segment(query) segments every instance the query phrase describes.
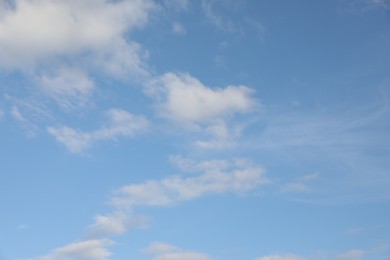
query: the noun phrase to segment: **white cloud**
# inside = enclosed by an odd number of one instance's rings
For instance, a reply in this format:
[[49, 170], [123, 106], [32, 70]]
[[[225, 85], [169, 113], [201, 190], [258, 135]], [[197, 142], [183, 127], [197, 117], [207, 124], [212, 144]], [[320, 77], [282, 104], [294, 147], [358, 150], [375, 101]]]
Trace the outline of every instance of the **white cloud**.
[[109, 120], [109, 124], [106, 126], [94, 131], [90, 132], [78, 130], [68, 127], [48, 127], [47, 129], [48, 133], [54, 136], [57, 140], [59, 142], [65, 145], [68, 150], [73, 153], [81, 153], [95, 142], [105, 140], [115, 139], [118, 137], [129, 137], [140, 131], [145, 130], [149, 124], [147, 119], [145, 117], [134, 115], [122, 109], [110, 109], [106, 114]]
[[236, 140], [240, 137], [242, 132], [246, 125], [236, 123], [232, 125], [228, 125], [227, 120], [219, 119], [214, 120], [208, 125], [204, 127], [203, 131], [207, 137], [205, 140], [198, 140], [194, 143], [197, 147], [211, 149], [223, 149], [232, 147], [236, 144]]
[[225, 88], [211, 88], [204, 85], [197, 79], [188, 74], [166, 73], [150, 82], [145, 91], [149, 95], [155, 98], [157, 103], [156, 108], [160, 116], [174, 122], [179, 126], [199, 134], [203, 140], [198, 140], [193, 143], [200, 148], [224, 148], [229, 147], [235, 144], [235, 140], [239, 137], [245, 124], [238, 124], [235, 114], [248, 114], [255, 111], [259, 108], [260, 104], [253, 96], [254, 90], [245, 86], [228, 86]]
[[95, 217], [95, 221], [93, 225], [89, 226], [88, 231], [90, 237], [105, 237], [113, 235], [120, 235], [126, 233], [129, 229], [133, 228], [146, 227], [149, 221], [149, 218], [145, 216], [135, 216], [121, 211], [117, 211], [110, 214], [104, 215], [98, 215]]
[[222, 170], [217, 167], [210, 167], [199, 164], [194, 164], [194, 169], [205, 169], [201, 174], [193, 177], [172, 176], [161, 180], [150, 180], [140, 184], [133, 184], [122, 187], [112, 199], [113, 205], [125, 208], [131, 208], [135, 206], [167, 206], [194, 199], [207, 195], [218, 194], [230, 192], [234, 192], [239, 193], [248, 192], [256, 188], [260, 185], [268, 182], [261, 167], [253, 165], [246, 161], [241, 160], [237, 160], [233, 162], [224, 162], [227, 166]]
[[82, 1], [72, 0], [68, 1], [50, 0], [16, 0], [14, 7], [3, 4], [2, 9], [3, 14], [0, 20], [0, 62], [1, 66], [21, 68], [32, 66], [59, 55], [79, 55], [85, 52], [111, 52], [112, 44], [117, 41], [123, 40], [123, 33], [143, 25], [147, 20], [149, 11], [153, 8], [153, 2], [146, 0], [124, 1], [115, 1], [93, 0]]
[[204, 85], [197, 79], [187, 74], [166, 73], [153, 82], [148, 89], [148, 93], [156, 97], [159, 102], [159, 108], [163, 116], [178, 122], [187, 123], [196, 123], [225, 117], [235, 113], [245, 113], [253, 111], [258, 105], [257, 101], [252, 97], [254, 90], [244, 86], [229, 86], [225, 88], [219, 88], [213, 89]]
[[155, 242], [150, 245], [150, 246], [143, 250], [146, 252], [150, 255], [152, 260], [209, 260], [212, 258], [206, 254], [203, 253], [184, 250], [180, 248], [164, 243], [160, 242]]
[[[114, 195], [111, 199], [111, 203], [114, 209], [111, 213], [96, 216], [93, 224], [88, 227], [88, 238], [101, 238], [124, 234], [130, 229], [147, 227], [150, 220], [148, 216], [138, 215], [134, 215], [134, 208], [138, 206], [169, 206], [208, 195], [225, 193], [229, 192], [244, 193], [249, 192], [255, 189], [260, 185], [268, 183], [267, 179], [264, 175], [262, 168], [256, 165], [252, 165], [249, 161], [242, 159], [236, 159], [232, 161], [222, 160], [213, 160], [197, 162], [193, 160], [184, 158], [179, 156], [171, 157], [172, 163], [179, 167], [180, 170], [199, 174], [195, 176], [183, 177], [176, 175], [160, 180], [150, 180], [143, 183], [126, 185], [116, 191]], [[189, 257], [198, 256], [185, 252], [177, 252], [174, 254], [170, 254], [169, 257]]]
[[301, 256], [292, 254], [284, 254], [282, 255], [273, 255], [265, 256], [255, 259], [258, 260], [304, 260], [305, 258]]
[[364, 255], [365, 255], [365, 251], [356, 249], [354, 249], [339, 255], [336, 259], [339, 260], [359, 260], [363, 259]]
[[58, 102], [59, 105], [66, 109], [70, 109], [77, 106], [84, 106], [88, 101], [95, 87], [93, 81], [85, 73], [85, 72], [79, 69], [69, 68], [62, 68], [49, 75], [44, 74], [40, 76], [38, 80], [43, 91], [51, 97]]
[[60, 248], [55, 249], [49, 254], [44, 256], [31, 259], [32, 260], [71, 260], [69, 259], [76, 260], [108, 260], [112, 253], [106, 248], [113, 243], [112, 241], [103, 239], [105, 240], [89, 240], [78, 242], [72, 243]]
[[[170, 160], [182, 170], [199, 174], [195, 176], [185, 177], [176, 175], [160, 180], [152, 180], [139, 184], [132, 184], [124, 186], [115, 192], [110, 202], [113, 207], [113, 211], [107, 214], [100, 214], [95, 217], [94, 223], [87, 228], [87, 240], [71, 244], [54, 250], [46, 256], [30, 259], [34, 260], [83, 260], [107, 260], [111, 253], [106, 248], [113, 242], [104, 238], [117, 235], [122, 235], [132, 228], [146, 227], [149, 221], [148, 217], [134, 214], [134, 208], [138, 206], [167, 206], [198, 198], [202, 196], [232, 192], [245, 193], [255, 190], [259, 186], [269, 182], [260, 166], [254, 165], [245, 159], [223, 160], [195, 161], [177, 156]], [[184, 250], [164, 243], [154, 243], [145, 250], [151, 255], [153, 260], [201, 260], [212, 259], [206, 254]]]

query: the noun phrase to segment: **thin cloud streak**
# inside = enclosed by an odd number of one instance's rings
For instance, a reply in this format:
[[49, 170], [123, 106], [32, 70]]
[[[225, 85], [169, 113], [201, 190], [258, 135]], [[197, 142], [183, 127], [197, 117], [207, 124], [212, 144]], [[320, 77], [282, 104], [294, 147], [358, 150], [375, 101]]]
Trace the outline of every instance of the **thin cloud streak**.
[[66, 126], [60, 127], [48, 127], [47, 129], [48, 133], [55, 137], [57, 141], [61, 143], [72, 153], [83, 153], [88, 148], [96, 142], [104, 140], [114, 140], [118, 137], [130, 137], [139, 132], [146, 130], [149, 124], [148, 120], [143, 116], [138, 116], [121, 109], [110, 109], [106, 114], [109, 120], [109, 125], [90, 132], [78, 130]]

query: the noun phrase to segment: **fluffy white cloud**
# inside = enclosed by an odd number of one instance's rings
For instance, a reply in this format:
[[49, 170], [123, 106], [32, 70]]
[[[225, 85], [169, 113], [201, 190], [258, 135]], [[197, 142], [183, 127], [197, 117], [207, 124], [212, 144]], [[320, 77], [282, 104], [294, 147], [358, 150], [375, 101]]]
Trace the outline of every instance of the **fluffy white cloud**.
[[302, 256], [291, 254], [285, 254], [283, 255], [273, 255], [265, 256], [255, 259], [258, 260], [302, 260], [306, 259]]
[[149, 123], [146, 117], [134, 115], [122, 109], [110, 109], [106, 114], [109, 120], [109, 124], [106, 126], [94, 131], [89, 132], [78, 130], [68, 127], [48, 127], [47, 131], [57, 139], [57, 141], [65, 145], [71, 153], [81, 153], [95, 142], [103, 140], [115, 139], [121, 136], [128, 137], [133, 135], [137, 132], [146, 129]]
[[137, 79], [149, 75], [145, 60], [147, 56], [141, 45], [131, 40], [129, 33], [136, 28], [140, 28], [146, 23], [151, 12], [156, 9], [156, 4], [151, 0], [120, 0], [116, 1], [96, 0], [87, 0], [83, 1], [73, 0], [66, 1], [56, 0], [11, 0], [9, 1], [0, 1], [0, 68], [24, 71], [29, 78], [35, 80], [46, 95], [52, 98], [63, 108], [67, 110], [84, 105], [88, 103], [95, 88], [93, 80], [88, 75], [95, 73], [106, 74], [112, 77], [123, 79]]
[[159, 242], [154, 242], [147, 248], [143, 250], [149, 254], [150, 254], [152, 260], [209, 260], [212, 258], [206, 254], [203, 253], [184, 250], [180, 248], [164, 243], [160, 242]]
[[253, 97], [254, 90], [244, 86], [229, 86], [225, 88], [210, 88], [204, 85], [197, 79], [187, 74], [166, 73], [153, 82], [148, 89], [148, 93], [155, 96], [159, 102], [159, 109], [163, 116], [178, 122], [187, 123], [198, 123], [225, 117], [237, 113], [246, 113], [254, 110], [259, 105]]
[[31, 259], [32, 260], [71, 260], [69, 259], [76, 260], [107, 260], [111, 256], [111, 252], [106, 248], [113, 243], [112, 241], [103, 239], [105, 240], [89, 240], [78, 242], [72, 243], [60, 248], [55, 249], [49, 254], [44, 256]]
[[225, 88], [211, 88], [204, 85], [197, 79], [187, 74], [166, 73], [150, 82], [146, 89], [146, 93], [155, 98], [157, 103], [156, 107], [159, 115], [175, 123], [180, 126], [195, 132], [199, 135], [200, 140], [194, 142], [195, 145], [202, 148], [211, 148], [216, 149], [229, 147], [235, 144], [235, 140], [239, 137], [245, 124], [237, 123], [236, 113], [245, 114], [255, 111], [259, 107], [259, 103], [253, 96], [254, 90], [245, 86], [228, 86]]
[[217, 163], [226, 164], [221, 170], [219, 167], [208, 167], [207, 164], [194, 164], [193, 168], [197, 170], [204, 169], [200, 175], [188, 177], [177, 176], [173, 176], [160, 180], [149, 180], [144, 183], [128, 185], [121, 188], [116, 196], [111, 199], [113, 205], [125, 208], [131, 208], [135, 206], [167, 206], [194, 199], [207, 195], [231, 192], [235, 192], [239, 193], [251, 191], [260, 185], [268, 182], [261, 167], [253, 165], [246, 161], [241, 160], [237, 160], [233, 162], [226, 161]]
[[148, 0], [116, 1], [94, 0], [79, 1], [75, 0], [64, 1], [54, 0], [15, 0], [12, 5], [1, 4], [2, 15], [0, 19], [0, 65], [8, 67], [28, 67], [60, 55], [78, 55], [87, 52], [112, 52], [112, 44], [123, 39], [124, 33], [138, 26], [142, 26], [147, 20], [149, 11], [154, 7], [153, 3]]

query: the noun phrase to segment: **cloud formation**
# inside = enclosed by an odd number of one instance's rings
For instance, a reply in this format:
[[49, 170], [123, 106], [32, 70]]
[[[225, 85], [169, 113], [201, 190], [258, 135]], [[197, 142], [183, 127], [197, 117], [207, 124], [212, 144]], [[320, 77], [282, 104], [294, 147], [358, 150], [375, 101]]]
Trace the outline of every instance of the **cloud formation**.
[[69, 244], [60, 248], [54, 249], [50, 254], [43, 256], [35, 258], [29, 260], [70, 260], [68, 259], [77, 260], [106, 260], [111, 256], [111, 252], [107, 249], [113, 242], [109, 240], [103, 240], [88, 240]]
[[123, 34], [128, 31], [141, 26], [147, 21], [149, 11], [155, 6], [148, 0], [122, 1], [114, 1], [94, 0], [80, 1], [72, 0], [68, 1], [48, 0], [15, 0], [12, 5], [5, 2], [1, 4], [2, 16], [0, 20], [0, 65], [7, 67], [22, 68], [33, 66], [61, 55], [80, 55], [86, 52], [102, 53], [116, 51], [112, 44], [118, 41], [124, 41]]
[[204, 140], [198, 140], [193, 143], [200, 148], [225, 148], [231, 146], [240, 135], [244, 125], [236, 124], [234, 116], [248, 114], [258, 110], [260, 103], [254, 97], [254, 90], [246, 86], [241, 85], [237, 86], [231, 85], [224, 88], [213, 88], [206, 86], [197, 79], [186, 73], [167, 73], [152, 80], [146, 88], [146, 93], [156, 99], [156, 109], [158, 114], [162, 117], [180, 126], [200, 134]]
[[265, 177], [263, 169], [257, 165], [253, 165], [246, 161], [240, 160], [236, 160], [232, 162], [224, 161], [228, 166], [222, 170], [215, 168], [210, 168], [195, 164], [193, 167], [203, 169], [202, 174], [192, 177], [183, 177], [176, 175], [160, 180], [150, 180], [140, 184], [133, 184], [124, 186], [118, 191], [116, 196], [112, 198], [112, 204], [118, 207], [128, 208], [132, 208], [136, 206], [168, 206], [195, 199], [206, 195], [219, 194], [230, 192], [242, 193], [250, 191], [258, 187], [259, 185], [269, 183], [268, 179]]
[[198, 123], [206, 121], [225, 117], [237, 113], [247, 113], [252, 111], [258, 106], [258, 102], [252, 97], [254, 90], [244, 86], [229, 86], [225, 88], [218, 88], [214, 89], [204, 85], [197, 79], [188, 74], [183, 74], [167, 73], [154, 81], [148, 89], [148, 93], [157, 98], [162, 116], [175, 121], [185, 123]]
[[89, 131], [83, 131], [64, 126], [60, 127], [48, 127], [47, 129], [48, 133], [54, 136], [58, 142], [62, 143], [71, 153], [81, 153], [97, 141], [115, 139], [118, 137], [132, 137], [134, 134], [147, 128], [149, 124], [148, 120], [143, 116], [138, 116], [121, 109], [111, 109], [105, 114], [109, 120], [108, 125], [96, 130], [88, 132]]
[[134, 184], [126, 185], [116, 191], [111, 199], [111, 203], [114, 209], [111, 213], [96, 216], [94, 224], [89, 226], [89, 234], [93, 237], [100, 237], [125, 234], [130, 228], [143, 227], [147, 226], [149, 219], [148, 217], [134, 214], [134, 210], [138, 207], [147, 206], [170, 206], [178, 204], [205, 196], [232, 192], [237, 193], [246, 193], [254, 190], [260, 186], [269, 183], [262, 168], [243, 159], [238, 159], [230, 161], [226, 160], [214, 160], [197, 162], [193, 160], [177, 156], [170, 159], [181, 171], [193, 173], [189, 176], [175, 175], [159, 180], [151, 180], [138, 184]]
[[100, 214], [95, 217], [95, 222], [88, 227], [88, 237], [96, 238], [121, 235], [127, 232], [129, 229], [134, 228], [147, 227], [150, 220], [148, 216], [139, 216], [131, 214], [131, 212], [117, 211], [106, 215]]

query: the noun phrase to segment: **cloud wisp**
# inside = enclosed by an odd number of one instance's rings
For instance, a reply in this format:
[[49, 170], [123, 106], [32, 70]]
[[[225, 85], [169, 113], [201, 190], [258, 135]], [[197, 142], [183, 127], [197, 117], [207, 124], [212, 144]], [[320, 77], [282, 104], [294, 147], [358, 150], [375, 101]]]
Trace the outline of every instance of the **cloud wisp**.
[[302, 256], [297, 255], [293, 254], [277, 254], [273, 255], [270, 255], [257, 258], [256, 260], [304, 260], [307, 259]]
[[[144, 207], [162, 207], [178, 205], [185, 202], [207, 196], [228, 193], [245, 194], [255, 190], [269, 182], [262, 168], [243, 159], [227, 160], [195, 161], [178, 156], [171, 160], [177, 165], [181, 161], [187, 161], [186, 167], [181, 165], [180, 170], [191, 172], [191, 175], [175, 175], [159, 180], [151, 180], [138, 184], [131, 184], [123, 186], [114, 193], [110, 201], [113, 210], [106, 214], [98, 214], [92, 224], [87, 227], [87, 239], [75, 242], [53, 250], [49, 255], [31, 259], [36, 260], [60, 260], [69, 258], [76, 259], [101, 260], [109, 259], [111, 252], [107, 249], [113, 244], [112, 237], [126, 234], [130, 229], [148, 226], [149, 217], [135, 214], [135, 210]], [[148, 247], [147, 251], [153, 259], [159, 260], [164, 259], [212, 259], [206, 254], [185, 250], [162, 243], [155, 243]]]
[[215, 160], [198, 162], [180, 157], [175, 157], [174, 161], [178, 160], [191, 161], [186, 167], [178, 167], [185, 172], [192, 172], [190, 176], [173, 175], [161, 180], [149, 180], [139, 184], [134, 184], [126, 185], [116, 191], [110, 201], [115, 210], [109, 214], [97, 216], [94, 224], [90, 226], [89, 232], [98, 234], [115, 235], [123, 234], [130, 227], [147, 225], [148, 219], [146, 216], [135, 215], [133, 210], [139, 207], [162, 207], [178, 205], [185, 202], [207, 196], [228, 193], [235, 193], [242, 194], [250, 192], [270, 182], [261, 167], [243, 159], [236, 159], [232, 161], [222, 160]]
[[211, 260], [212, 258], [208, 255], [204, 253], [197, 252], [185, 250], [184, 249], [161, 242], [152, 242], [148, 247], [144, 249], [144, 253], [145, 252], [150, 255], [151, 259], [152, 260], [179, 260], [177, 259], [184, 260]]
[[104, 140], [111, 140], [120, 137], [132, 137], [135, 133], [143, 131], [148, 128], [149, 122], [144, 116], [138, 116], [121, 109], [111, 109], [105, 113], [109, 121], [108, 125], [96, 130], [88, 132], [75, 129], [66, 126], [58, 127], [48, 127], [47, 129], [48, 133], [55, 137], [57, 141], [61, 143], [72, 153], [83, 153], [88, 148], [96, 142]]
[[90, 240], [75, 242], [59, 248], [54, 249], [48, 254], [44, 256], [33, 258], [27, 260], [63, 260], [67, 259], [80, 260], [104, 260], [108, 259], [113, 254], [107, 248], [112, 245], [113, 241], [105, 239], [100, 240]]

